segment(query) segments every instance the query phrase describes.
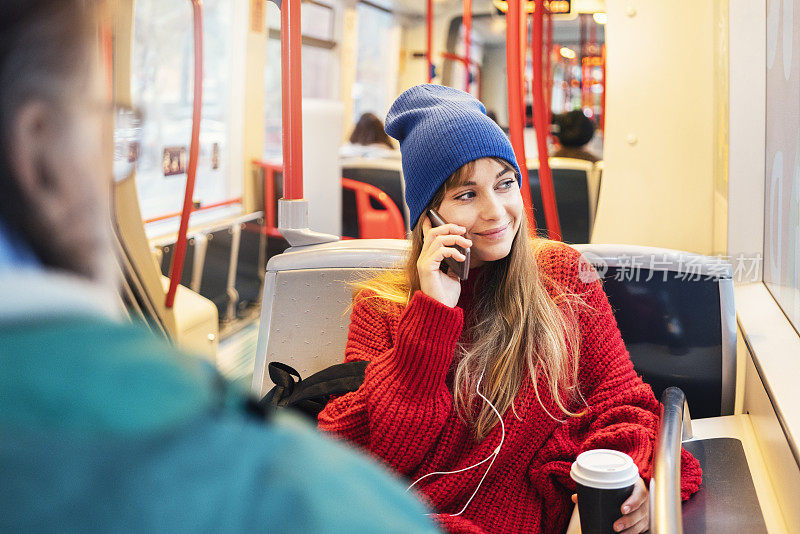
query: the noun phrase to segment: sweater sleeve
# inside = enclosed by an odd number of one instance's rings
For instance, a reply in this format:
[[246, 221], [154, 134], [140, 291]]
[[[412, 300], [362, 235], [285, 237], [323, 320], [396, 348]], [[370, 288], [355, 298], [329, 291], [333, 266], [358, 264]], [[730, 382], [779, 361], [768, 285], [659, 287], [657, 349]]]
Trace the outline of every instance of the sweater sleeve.
[[364, 382], [358, 390], [332, 400], [319, 415], [319, 426], [321, 430], [337, 434], [367, 449], [405, 476], [412, 473], [435, 443], [452, 409], [452, 398], [444, 382], [464, 323], [461, 308], [450, 308], [418, 291], [400, 316], [396, 334], [393, 339], [392, 325], [380, 308], [384, 302], [377, 305], [365, 297], [357, 297], [353, 309], [345, 356], [346, 361], [369, 360]]
[[[641, 477], [648, 483], [652, 475], [654, 446], [659, 419], [659, 405], [650, 386], [644, 383], [634, 369], [607, 298], [593, 270], [588, 272], [578, 253], [566, 246], [559, 250], [565, 270], [564, 283], [568, 289], [581, 296], [586, 305], [578, 311], [581, 339], [579, 373], [580, 389], [586, 403], [580, 416], [571, 418], [555, 434], [562, 450], [571, 451], [576, 455], [589, 449], [606, 448], [622, 451], [630, 455], [639, 469]], [[698, 462], [691, 454], [681, 449], [681, 497], [685, 500], [700, 487], [702, 471]], [[559, 477], [571, 491], [575, 486], [569, 476], [570, 462], [561, 462]]]

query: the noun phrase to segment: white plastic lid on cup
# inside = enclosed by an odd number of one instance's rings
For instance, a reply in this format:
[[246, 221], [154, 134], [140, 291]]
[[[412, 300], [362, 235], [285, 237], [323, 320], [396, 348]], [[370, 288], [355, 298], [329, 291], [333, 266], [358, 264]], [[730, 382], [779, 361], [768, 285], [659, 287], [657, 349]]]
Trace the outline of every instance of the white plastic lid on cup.
[[615, 489], [624, 488], [633, 484], [637, 481], [639, 476], [638, 469], [630, 456], [620, 451], [605, 449], [595, 449], [581, 453], [572, 464], [570, 475], [575, 482], [583, 486], [601, 489]]

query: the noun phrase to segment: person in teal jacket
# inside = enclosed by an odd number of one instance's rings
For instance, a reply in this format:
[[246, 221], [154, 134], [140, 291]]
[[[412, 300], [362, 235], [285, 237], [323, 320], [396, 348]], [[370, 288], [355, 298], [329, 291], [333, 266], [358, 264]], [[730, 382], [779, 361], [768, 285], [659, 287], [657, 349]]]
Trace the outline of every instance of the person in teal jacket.
[[110, 175], [110, 111], [96, 57], [97, 9], [87, 0], [0, 0], [0, 331], [0, 532], [435, 532], [424, 508], [382, 469], [289, 416], [277, 416], [266, 422], [247, 411], [247, 397], [227, 383], [212, 366], [182, 353], [123, 317], [116, 287], [108, 205]]

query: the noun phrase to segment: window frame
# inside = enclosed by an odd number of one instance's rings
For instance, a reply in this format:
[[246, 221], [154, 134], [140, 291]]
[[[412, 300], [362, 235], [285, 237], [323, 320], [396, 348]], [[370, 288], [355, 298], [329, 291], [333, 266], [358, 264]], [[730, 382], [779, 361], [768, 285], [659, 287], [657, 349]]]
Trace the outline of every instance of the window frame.
[[[800, 336], [764, 281], [765, 245], [765, 200], [767, 180], [766, 139], [766, 4], [731, 1], [729, 17], [729, 124], [727, 244], [728, 255], [734, 259], [741, 254], [751, 256], [755, 253], [761, 254], [762, 260], [755, 281], [737, 281], [734, 288], [738, 324], [745, 346], [740, 348], [739, 360], [750, 356], [796, 462], [800, 467], [800, 394], [796, 390], [794, 378], [800, 375]], [[742, 410], [741, 392], [737, 390], [737, 409]], [[739, 374], [743, 375], [745, 361], [739, 361]], [[739, 375], [738, 382], [743, 385], [744, 377]]]

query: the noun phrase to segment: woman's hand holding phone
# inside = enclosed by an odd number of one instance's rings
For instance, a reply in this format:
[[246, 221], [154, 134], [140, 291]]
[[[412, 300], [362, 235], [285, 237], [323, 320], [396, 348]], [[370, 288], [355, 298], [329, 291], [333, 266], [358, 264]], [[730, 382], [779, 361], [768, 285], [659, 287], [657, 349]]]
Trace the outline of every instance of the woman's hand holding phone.
[[417, 262], [421, 290], [427, 295], [450, 307], [456, 307], [460, 295], [461, 283], [458, 277], [452, 272], [445, 273], [439, 268], [444, 258], [449, 257], [461, 262], [466, 261], [466, 256], [456, 249], [455, 244], [467, 250], [472, 246], [471, 240], [465, 238], [466, 228], [453, 224], [448, 223], [434, 228], [428, 218], [424, 217], [422, 222], [424, 239], [422, 249]]

